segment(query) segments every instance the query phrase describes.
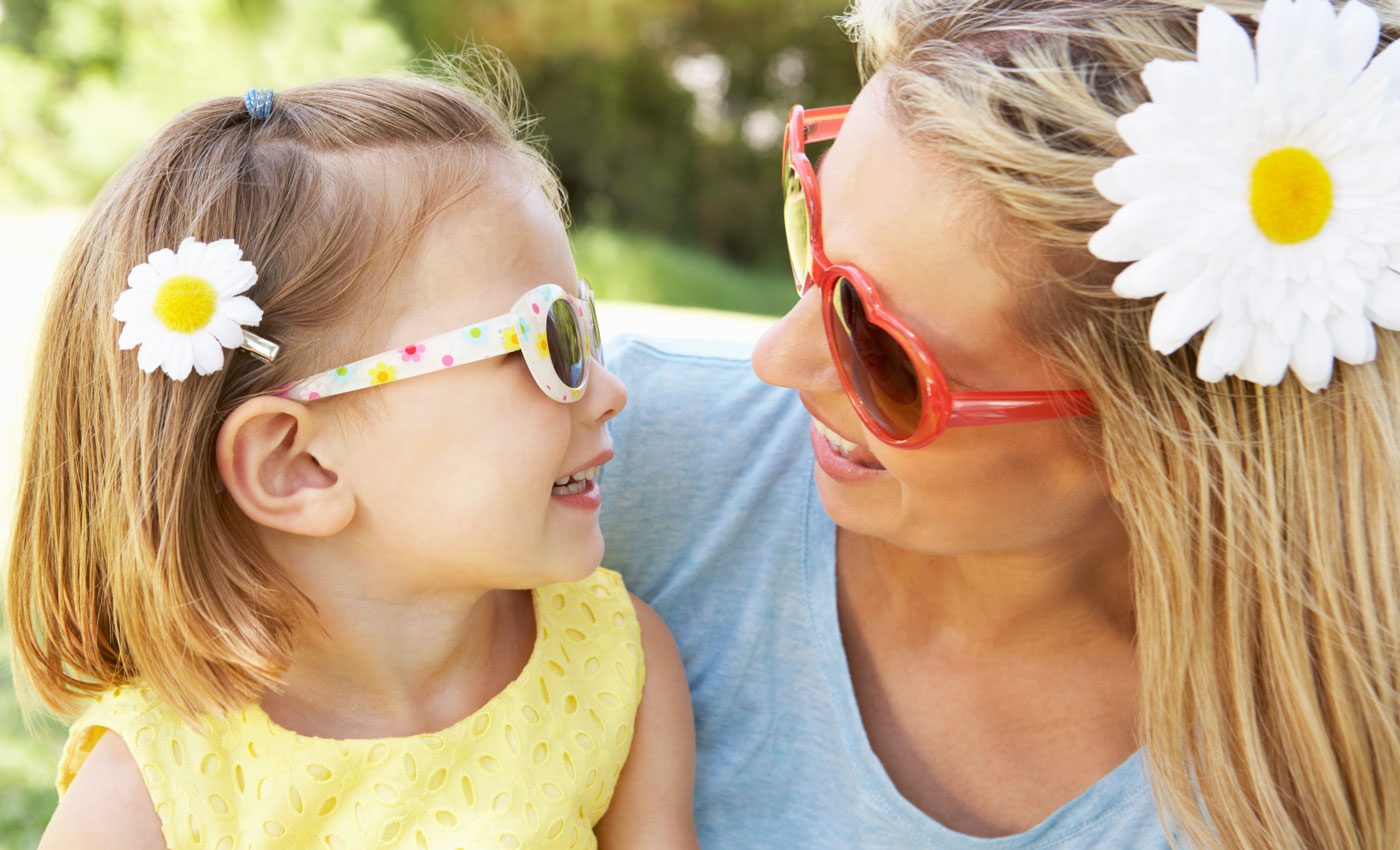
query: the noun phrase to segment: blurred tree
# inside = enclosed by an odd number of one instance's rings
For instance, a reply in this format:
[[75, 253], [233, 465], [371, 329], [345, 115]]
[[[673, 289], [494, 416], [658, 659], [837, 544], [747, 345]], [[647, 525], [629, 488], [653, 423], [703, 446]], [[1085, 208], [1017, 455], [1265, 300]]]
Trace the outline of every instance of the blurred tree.
[[389, 70], [407, 63], [413, 53], [396, 30], [379, 16], [369, 0], [127, 0], [4, 0], [4, 19], [0, 27], [0, 151], [0, 203], [83, 203], [140, 144], [186, 105], [215, 96], [237, 96], [252, 86], [281, 88], [316, 79]]
[[563, 177], [577, 222], [650, 232], [750, 264], [781, 265], [783, 255], [777, 153], [788, 108], [794, 101], [812, 105], [850, 101], [858, 87], [853, 50], [831, 18], [845, 6], [840, 0], [531, 0], [0, 0], [0, 202], [84, 202], [136, 146], [179, 109], [195, 101], [260, 86], [280, 88], [325, 77], [390, 70], [411, 58], [469, 41], [500, 46], [517, 67]]
[[576, 221], [650, 231], [746, 263], [785, 264], [778, 185], [779, 148], [788, 109], [794, 102], [816, 105], [850, 101], [859, 87], [853, 48], [832, 19], [845, 8], [844, 0], [575, 0], [563, 14], [557, 0], [380, 0], [381, 7], [410, 42], [452, 46], [466, 39], [500, 46], [517, 66], [570, 195]]

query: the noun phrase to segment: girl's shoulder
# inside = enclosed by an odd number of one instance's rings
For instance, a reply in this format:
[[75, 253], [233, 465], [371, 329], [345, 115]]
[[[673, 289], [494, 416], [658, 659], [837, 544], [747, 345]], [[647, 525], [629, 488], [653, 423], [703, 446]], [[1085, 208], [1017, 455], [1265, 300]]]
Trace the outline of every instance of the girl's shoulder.
[[645, 680], [645, 664], [638, 610], [620, 575], [615, 571], [600, 567], [584, 579], [544, 586], [535, 591], [537, 626], [536, 658], [530, 664], [543, 660], [546, 668], [558, 678], [570, 680], [570, 687], [584, 687], [601, 693], [626, 701], [634, 712]]
[[[344, 846], [362, 846], [376, 835], [421, 834], [431, 847], [448, 840], [468, 817], [499, 826], [501, 838], [556, 828], [584, 835], [607, 808], [632, 740], [646, 675], [642, 632], [656, 633], [655, 615], [631, 597], [617, 573], [601, 568], [583, 579], [541, 587], [533, 592], [537, 631], [533, 653], [518, 678], [478, 711], [440, 732], [402, 738], [337, 740], [305, 737], [276, 726], [256, 704], [188, 722], [150, 688], [137, 684], [104, 692], [73, 724], [59, 767], [60, 808], [70, 822], [81, 826], [91, 793], [112, 793], [93, 786], [113, 768], [137, 796], [147, 795], [146, 825], [157, 824], [169, 846], [274, 832], [298, 846], [344, 840]], [[364, 816], [344, 830], [343, 812]]]
[[151, 742], [163, 731], [168, 731], [183, 724], [180, 718], [148, 688], [138, 682], [111, 688], [97, 696], [70, 727], [68, 737], [60, 758], [57, 782], [60, 793], [66, 792], [80, 768], [84, 765], [106, 732], [111, 731], [124, 740], [131, 739], [128, 748], [138, 741], [144, 744]]
[[57, 787], [62, 797], [40, 846], [46, 850], [71, 847], [162, 848], [170, 844], [162, 826], [167, 817], [159, 813], [147, 788], [158, 770], [141, 752], [159, 745], [179, 747], [177, 731], [186, 724], [149, 689], [138, 682], [110, 688], [97, 696], [71, 726], [58, 766]]
[[64, 793], [40, 843], [40, 850], [67, 850], [73, 848], [105, 847], [114, 850], [159, 850], [171, 846], [164, 833], [161, 820], [152, 804], [140, 766], [119, 737], [99, 732], [86, 749], [82, 773], [64, 780]]
[[[558, 622], [580, 622], [589, 626], [584, 633], [623, 633], [637, 630], [637, 615], [629, 593], [620, 574], [613, 570], [601, 567], [581, 580], [546, 585], [536, 590], [537, 617]], [[609, 615], [605, 618], [598, 617], [603, 610]]]

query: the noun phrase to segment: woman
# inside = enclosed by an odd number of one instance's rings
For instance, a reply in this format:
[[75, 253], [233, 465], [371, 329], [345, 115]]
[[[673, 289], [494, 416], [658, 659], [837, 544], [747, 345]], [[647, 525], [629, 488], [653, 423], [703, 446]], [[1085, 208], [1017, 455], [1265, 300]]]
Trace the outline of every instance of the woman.
[[[760, 385], [737, 357], [629, 340], [609, 356], [633, 391], [633, 409], [617, 422], [604, 519], [609, 560], [673, 627], [690, 676], [698, 726], [697, 810], [703, 846], [1013, 848], [1168, 847], [1227, 848], [1376, 848], [1400, 846], [1400, 443], [1399, 257], [1394, 50], [1360, 73], [1397, 20], [1394, 8], [1353, 5], [1336, 17], [1328, 0], [1273, 0], [1208, 11], [1188, 0], [865, 0], [847, 15], [871, 75], [850, 109], [795, 111], [784, 156], [789, 238], [801, 299], [752, 352]], [[815, 141], [835, 138], [815, 176]]]

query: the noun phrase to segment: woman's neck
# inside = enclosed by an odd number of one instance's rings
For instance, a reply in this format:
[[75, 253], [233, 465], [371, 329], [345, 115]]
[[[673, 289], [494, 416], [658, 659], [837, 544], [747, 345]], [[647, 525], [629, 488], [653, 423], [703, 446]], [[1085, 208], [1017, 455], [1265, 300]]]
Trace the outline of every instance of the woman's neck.
[[933, 642], [971, 654], [1030, 650], [1038, 645], [1047, 652], [1083, 641], [1133, 639], [1134, 622], [1127, 539], [1123, 527], [1116, 522], [1037, 551], [942, 555], [914, 552], [882, 540], [838, 529], [837, 560], [842, 603], [872, 612], [906, 630], [912, 642]]

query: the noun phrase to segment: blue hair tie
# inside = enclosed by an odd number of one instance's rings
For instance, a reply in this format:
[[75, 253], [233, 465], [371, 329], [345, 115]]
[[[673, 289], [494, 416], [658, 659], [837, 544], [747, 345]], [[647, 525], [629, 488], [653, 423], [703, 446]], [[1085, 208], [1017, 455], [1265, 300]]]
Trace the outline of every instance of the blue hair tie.
[[271, 112], [274, 92], [270, 89], [249, 89], [244, 95], [244, 103], [250, 117], [254, 120], [264, 120], [268, 118]]

